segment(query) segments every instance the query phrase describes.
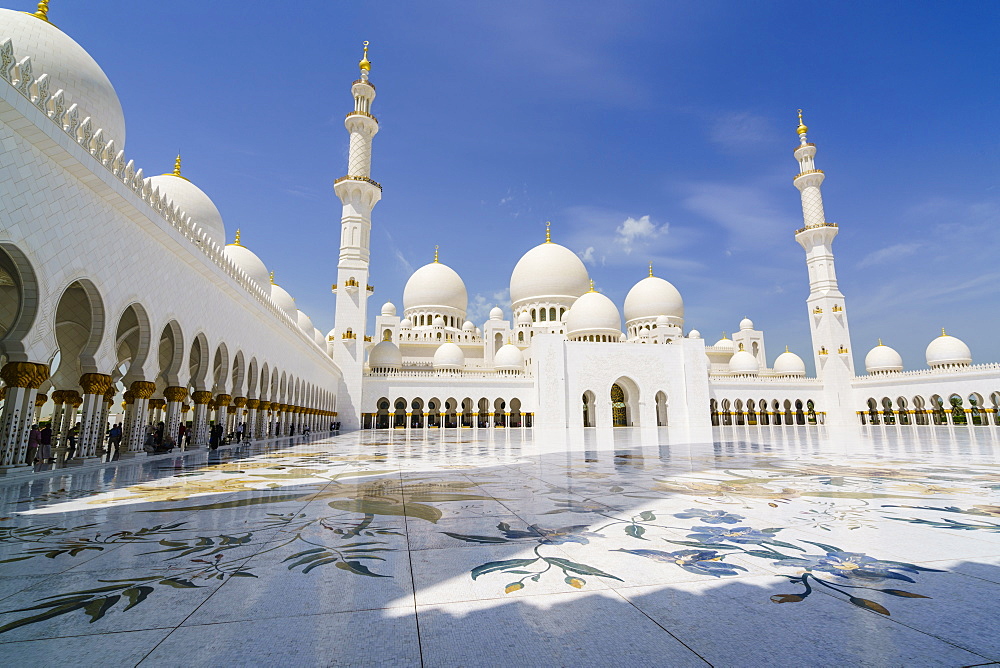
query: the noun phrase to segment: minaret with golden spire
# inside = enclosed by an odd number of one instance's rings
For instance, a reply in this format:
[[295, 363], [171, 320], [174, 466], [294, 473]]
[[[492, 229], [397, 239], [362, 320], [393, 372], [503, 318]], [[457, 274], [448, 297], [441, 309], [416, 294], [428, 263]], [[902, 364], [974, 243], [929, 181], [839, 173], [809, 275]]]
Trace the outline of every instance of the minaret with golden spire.
[[340, 228], [340, 249], [336, 283], [341, 286], [358, 285], [358, 289], [340, 288], [336, 294], [335, 327], [341, 332], [353, 331], [355, 338], [339, 338], [334, 342], [333, 357], [343, 376], [336, 404], [339, 418], [346, 429], [354, 429], [360, 426], [363, 371], [365, 356], [364, 334], [367, 326], [367, 302], [373, 290], [368, 286], [370, 254], [371, 219], [373, 209], [381, 197], [381, 186], [371, 178], [372, 140], [379, 128], [378, 121], [370, 111], [376, 94], [374, 85], [369, 81], [371, 63], [368, 58], [369, 42], [363, 42], [363, 56], [358, 65], [361, 77], [352, 83], [353, 110], [346, 115], [345, 126], [350, 135], [347, 174], [334, 182], [334, 191], [343, 204]]
[[[815, 164], [816, 146], [808, 141], [806, 126], [799, 109], [797, 132], [799, 143], [793, 153], [800, 167], [792, 182], [800, 192], [803, 215], [803, 227], [795, 232], [795, 240], [805, 249], [810, 291], [807, 306], [817, 375], [824, 383], [829, 411], [851, 404], [850, 386], [855, 374], [845, 298], [839, 289], [832, 246], [839, 227], [826, 220], [821, 188], [825, 175]], [[846, 412], [836, 419], [849, 422], [853, 415]], [[820, 350], [827, 350], [829, 354], [820, 355]]]

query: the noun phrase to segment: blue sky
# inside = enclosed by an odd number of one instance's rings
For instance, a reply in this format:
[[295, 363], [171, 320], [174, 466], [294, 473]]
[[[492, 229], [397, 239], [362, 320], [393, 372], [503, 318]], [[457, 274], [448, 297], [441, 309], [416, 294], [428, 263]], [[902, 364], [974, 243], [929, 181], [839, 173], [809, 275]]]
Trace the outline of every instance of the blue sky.
[[405, 279], [441, 246], [441, 259], [462, 274], [470, 293], [470, 315], [479, 325], [494, 302], [505, 306], [511, 269], [524, 252], [544, 239], [544, 221], [553, 222], [553, 239], [584, 256], [597, 287], [621, 305], [630, 286], [646, 275], [648, 261], [682, 292], [687, 323], [712, 343], [747, 314], [765, 332], [770, 361], [788, 345], [810, 362], [804, 255], [792, 234], [802, 224], [798, 193], [793, 187], [796, 109], [802, 107], [823, 171], [827, 218], [841, 225], [835, 248], [839, 278], [847, 300], [857, 364], [879, 336], [902, 354], [906, 368], [924, 368], [924, 347], [944, 327], [970, 344], [976, 362], [999, 361], [1000, 277], [999, 60], [995, 46], [1000, 23], [1000, 3], [498, 2], [151, 2], [53, 0], [49, 18], [88, 49], [105, 70], [122, 100], [128, 125], [127, 154], [149, 174], [169, 171], [179, 149], [189, 178], [215, 199], [231, 235], [242, 227], [243, 237], [323, 331], [331, 328], [340, 207], [330, 184], [346, 170], [347, 134], [343, 127], [362, 40], [370, 40], [380, 133], [376, 138], [372, 176], [385, 186], [372, 233], [372, 312], [388, 299], [400, 306]]

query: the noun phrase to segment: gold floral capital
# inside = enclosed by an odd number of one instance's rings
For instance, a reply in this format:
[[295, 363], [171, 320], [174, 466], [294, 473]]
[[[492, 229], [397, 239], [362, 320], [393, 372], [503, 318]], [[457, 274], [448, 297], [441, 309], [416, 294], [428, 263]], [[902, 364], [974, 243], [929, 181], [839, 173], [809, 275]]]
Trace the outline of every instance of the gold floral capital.
[[130, 405], [134, 403], [136, 397], [135, 393], [131, 390], [126, 390], [123, 394], [123, 405]]
[[112, 403], [117, 393], [117, 387], [116, 389], [113, 384], [104, 394], [104, 401], [107, 403]]
[[151, 398], [156, 388], [155, 383], [148, 381], [139, 380], [131, 382], [130, 389], [133, 392], [136, 399], [147, 399]]
[[228, 406], [232, 400], [232, 396], [227, 394], [218, 394], [215, 398], [216, 406]]
[[35, 399], [35, 407], [37, 408], [43, 406], [47, 402], [48, 398], [46, 394], [42, 393], [37, 393]]
[[258, 399], [248, 399], [246, 403], [247, 408], [251, 410], [256, 410], [260, 407], [261, 401]]
[[237, 408], [242, 408], [246, 406], [248, 399], [245, 397], [240, 396], [233, 398], [233, 405]]
[[209, 404], [212, 400], [212, 393], [207, 391], [195, 391], [192, 396], [194, 403], [200, 405], [204, 405]]
[[182, 402], [187, 396], [188, 392], [187, 388], [178, 386], [171, 386], [164, 389], [164, 396], [167, 402], [172, 403]]
[[81, 395], [76, 390], [66, 390], [64, 396], [64, 403], [76, 407], [80, 406], [83, 402]]
[[103, 394], [111, 387], [112, 379], [110, 375], [95, 373], [86, 373], [80, 376], [79, 382], [84, 394]]
[[7, 362], [0, 371], [0, 378], [5, 382], [7, 386], [36, 389], [49, 377], [49, 366], [30, 362]]

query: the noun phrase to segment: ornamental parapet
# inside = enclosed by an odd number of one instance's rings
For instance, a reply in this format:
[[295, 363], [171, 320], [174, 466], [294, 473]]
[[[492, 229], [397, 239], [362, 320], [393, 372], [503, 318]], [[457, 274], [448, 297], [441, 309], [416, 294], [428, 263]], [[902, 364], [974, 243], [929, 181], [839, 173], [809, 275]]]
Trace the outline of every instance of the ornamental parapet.
[[927, 369], [919, 369], [907, 371], [891, 371], [855, 376], [854, 382], [861, 385], [880, 384], [900, 378], [939, 378], [943, 376], [958, 377], [965, 376], [992, 375], [1000, 373], [1000, 362], [974, 365], [956, 365]]
[[809, 225], [802, 228], [796, 230], [795, 233], [797, 235], [803, 232], [814, 229], [823, 228], [837, 228], [840, 226], [836, 223], [820, 223], [822, 224]]
[[799, 178], [807, 175], [814, 174], [824, 174], [823, 170], [819, 169], [812, 169], [810, 170], [804, 170], [797, 174], [793, 178], [793, 182]]
[[368, 177], [348, 175], [339, 178], [334, 181], [334, 185], [347, 181], [358, 181], [367, 183], [376, 187], [381, 191], [382, 189], [381, 184]]
[[365, 79], [359, 79], [352, 82], [352, 86], [354, 85], [361, 84], [365, 84], [369, 86], [374, 90], [376, 90], [375, 86], [369, 81]]
[[346, 114], [344, 119], [354, 116], [361, 116], [366, 117], [378, 123], [378, 119], [370, 113], [363, 111], [356, 110]]

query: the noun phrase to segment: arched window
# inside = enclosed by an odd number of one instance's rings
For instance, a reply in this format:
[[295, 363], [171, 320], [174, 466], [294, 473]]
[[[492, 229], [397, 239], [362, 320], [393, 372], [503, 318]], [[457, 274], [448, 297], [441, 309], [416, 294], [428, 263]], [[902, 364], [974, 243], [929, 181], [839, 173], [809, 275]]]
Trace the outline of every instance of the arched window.
[[385, 329], [383, 333], [383, 341], [391, 341], [392, 339], [392, 333], [391, 329]]
[[532, 322], [536, 322], [537, 320], [537, 316], [536, 309], [532, 308], [534, 309], [531, 309], [531, 316]]
[[541, 322], [545, 322], [547, 313], [546, 314], [546, 309], [543, 308], [539, 310], [540, 320]]
[[549, 320], [551, 321], [555, 321], [556, 319], [556, 311], [555, 307], [550, 307], [549, 312]]

